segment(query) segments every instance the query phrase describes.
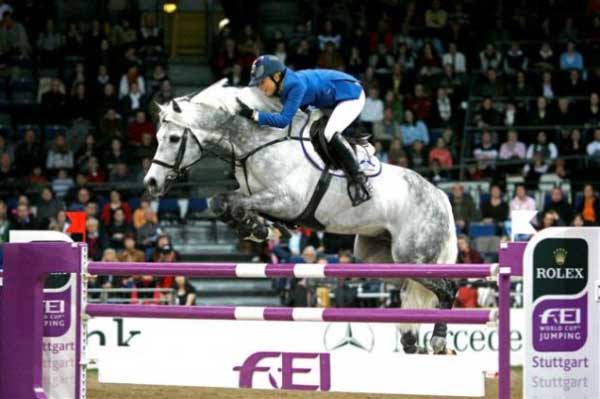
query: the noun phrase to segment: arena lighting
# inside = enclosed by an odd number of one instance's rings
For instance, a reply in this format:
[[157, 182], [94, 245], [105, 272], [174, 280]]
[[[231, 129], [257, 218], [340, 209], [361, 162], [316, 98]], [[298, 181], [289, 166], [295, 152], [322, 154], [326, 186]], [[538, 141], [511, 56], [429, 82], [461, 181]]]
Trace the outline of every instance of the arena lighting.
[[163, 5], [163, 10], [164, 12], [169, 14], [174, 13], [177, 9], [177, 3], [174, 1], [166, 1]]

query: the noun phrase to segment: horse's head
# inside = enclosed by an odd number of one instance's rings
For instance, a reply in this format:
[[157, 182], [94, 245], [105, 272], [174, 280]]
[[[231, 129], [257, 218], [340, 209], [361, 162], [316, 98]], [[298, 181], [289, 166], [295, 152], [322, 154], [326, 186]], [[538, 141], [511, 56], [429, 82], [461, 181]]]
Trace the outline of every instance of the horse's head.
[[160, 106], [160, 126], [157, 134], [158, 146], [150, 168], [144, 179], [144, 184], [151, 195], [156, 196], [163, 195], [176, 180], [183, 175], [185, 171], [201, 159], [206, 149], [210, 149], [217, 129], [224, 124], [231, 115], [224, 111], [216, 109], [208, 105], [195, 103], [186, 98], [171, 101], [168, 105]]

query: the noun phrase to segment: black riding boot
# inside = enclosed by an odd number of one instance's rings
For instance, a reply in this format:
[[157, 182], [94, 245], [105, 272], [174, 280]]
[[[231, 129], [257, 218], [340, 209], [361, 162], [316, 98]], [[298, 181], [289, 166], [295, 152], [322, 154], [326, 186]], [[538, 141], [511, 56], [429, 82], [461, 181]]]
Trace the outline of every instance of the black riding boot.
[[358, 160], [354, 151], [344, 137], [339, 132], [334, 135], [329, 143], [330, 147], [336, 158], [340, 163], [342, 168], [345, 173], [348, 180], [348, 185], [347, 187], [349, 196], [354, 207], [370, 199], [372, 189], [367, 177], [360, 169]]

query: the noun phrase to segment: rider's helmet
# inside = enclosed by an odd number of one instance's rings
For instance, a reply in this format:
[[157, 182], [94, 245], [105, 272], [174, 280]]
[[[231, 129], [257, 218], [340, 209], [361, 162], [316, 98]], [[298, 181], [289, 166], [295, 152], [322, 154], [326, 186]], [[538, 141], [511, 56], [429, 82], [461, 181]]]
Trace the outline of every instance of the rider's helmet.
[[274, 55], [262, 55], [255, 60], [252, 65], [251, 72], [251, 78], [248, 86], [256, 86], [265, 78], [273, 75], [278, 72], [283, 72], [286, 68], [285, 64], [277, 57]]

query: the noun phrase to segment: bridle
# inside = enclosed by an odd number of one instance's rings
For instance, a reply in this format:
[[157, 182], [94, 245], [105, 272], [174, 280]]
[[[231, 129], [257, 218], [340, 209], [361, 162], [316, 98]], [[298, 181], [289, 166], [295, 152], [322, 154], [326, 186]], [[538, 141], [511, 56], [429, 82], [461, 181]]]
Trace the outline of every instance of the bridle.
[[[154, 158], [151, 162], [166, 168], [175, 173], [167, 176], [166, 179], [170, 181], [174, 181], [182, 177], [189, 168], [201, 160], [202, 155], [204, 152], [203, 146], [193, 133], [190, 128], [185, 128], [181, 138], [180, 145], [174, 163], [171, 164], [161, 160]], [[201, 156], [199, 157], [188, 165], [182, 166], [185, 155], [188, 140], [190, 136], [192, 137], [199, 148]]]

